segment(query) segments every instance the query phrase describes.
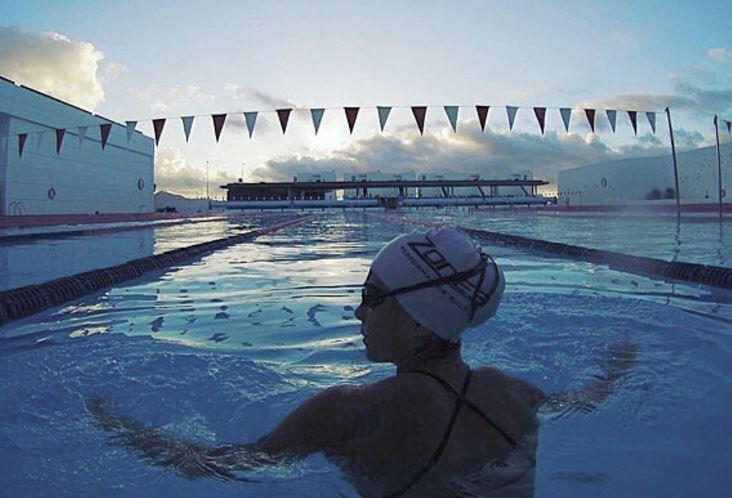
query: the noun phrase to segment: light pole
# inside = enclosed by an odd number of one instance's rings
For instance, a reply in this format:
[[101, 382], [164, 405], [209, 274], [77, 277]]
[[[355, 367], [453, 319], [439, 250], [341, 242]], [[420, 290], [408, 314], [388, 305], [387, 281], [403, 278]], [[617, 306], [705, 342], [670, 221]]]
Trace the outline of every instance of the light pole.
[[206, 169], [206, 198], [209, 199], [210, 199], [209, 194], [209, 162], [207, 159], [206, 164], [207, 168]]
[[244, 172], [244, 168], [246, 164], [247, 163], [243, 162], [241, 164], [242, 172], [240, 181], [243, 182]]

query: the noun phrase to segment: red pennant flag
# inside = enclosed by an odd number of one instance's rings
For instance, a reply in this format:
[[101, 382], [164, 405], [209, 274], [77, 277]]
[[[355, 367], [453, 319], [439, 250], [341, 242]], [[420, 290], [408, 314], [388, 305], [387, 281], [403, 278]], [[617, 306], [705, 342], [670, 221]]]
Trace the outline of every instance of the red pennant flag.
[[476, 105], [476, 109], [478, 116], [481, 129], [482, 133], [484, 131], [490, 106]]
[[286, 130], [288, 122], [292, 109], [291, 108], [287, 108], [283, 109], [276, 109], [283, 133], [284, 134]]
[[627, 111], [635, 135], [637, 136], [637, 111]]
[[595, 110], [593, 109], [584, 109], [586, 116], [592, 132], [593, 134], [595, 131]]
[[159, 141], [161, 137], [165, 125], [166, 119], [161, 117], [160, 119], [156, 119], [152, 120], [154, 130], [156, 146], [159, 145]]
[[544, 134], [545, 126], [546, 107], [534, 107], [534, 112], [538, 122], [539, 123], [542, 135]]
[[102, 150], [104, 150], [108, 141], [109, 136], [111, 131], [112, 126], [111, 122], [107, 124], [101, 124], [100, 127], [101, 142]]
[[227, 115], [225, 114], [216, 114], [212, 115], [214, 130], [216, 141], [217, 142], [219, 141], [220, 135], [224, 125]]
[[23, 134], [18, 134], [18, 145], [19, 157], [22, 157], [22, 155], [27, 138], [27, 133], [21, 133]]
[[355, 124], [359, 111], [359, 107], [344, 107], [345, 112], [347, 119], [350, 133], [352, 134]]
[[56, 129], [56, 147], [57, 155], [60, 154], [60, 151], [64, 136], [65, 132], [65, 129]]
[[411, 109], [416, 122], [420, 132], [420, 134], [423, 134], [426, 115], [427, 107], [423, 106], [412, 106]]

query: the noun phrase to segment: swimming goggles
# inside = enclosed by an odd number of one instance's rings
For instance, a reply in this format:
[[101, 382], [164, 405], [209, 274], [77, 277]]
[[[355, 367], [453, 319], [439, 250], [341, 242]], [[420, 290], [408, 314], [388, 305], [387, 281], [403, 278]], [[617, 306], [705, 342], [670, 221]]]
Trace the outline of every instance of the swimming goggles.
[[469, 320], [472, 320], [478, 307], [477, 302], [478, 294], [482, 286], [485, 276], [485, 269], [487, 268], [489, 259], [493, 266], [497, 279], [486, 297], [485, 302], [489, 300], [495, 292], [498, 286], [499, 276], [498, 266], [493, 258], [481, 252], [480, 260], [478, 264], [471, 269], [424, 282], [387, 291], [382, 290], [374, 284], [367, 281], [363, 284], [362, 291], [362, 305], [370, 309], [373, 309], [384, 303], [386, 298], [427, 288], [437, 287], [441, 285], [459, 283], [480, 273], [480, 277], [473, 293], [469, 315]]

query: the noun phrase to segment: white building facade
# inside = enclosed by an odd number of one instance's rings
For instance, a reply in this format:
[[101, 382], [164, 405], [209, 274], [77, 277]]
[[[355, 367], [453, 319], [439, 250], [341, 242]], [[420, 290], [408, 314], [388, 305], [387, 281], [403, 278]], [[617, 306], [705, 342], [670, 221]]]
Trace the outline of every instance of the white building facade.
[[[336, 174], [334, 170], [333, 171], [317, 173], [298, 173], [293, 179], [294, 182], [325, 182], [336, 181]], [[331, 200], [336, 199], [336, 191], [328, 191], [324, 193], [324, 199]]]
[[[558, 176], [558, 201], [560, 205], [577, 206], [623, 206], [621, 205], [675, 203], [676, 194], [672, 156], [670, 152], [666, 155], [653, 157], [625, 159], [580, 167], [561, 171]], [[718, 166], [715, 146], [677, 153], [680, 199], [682, 204], [710, 204], [719, 202], [718, 185]], [[726, 143], [721, 146], [722, 180], [722, 189], [728, 193], [732, 187], [732, 144]], [[728, 197], [723, 194], [723, 202], [730, 202]]]
[[[0, 215], [42, 215], [132, 213], [150, 213], [154, 211], [154, 144], [152, 139], [139, 132], [134, 132], [128, 143], [126, 127], [49, 96], [0, 77]], [[113, 123], [105, 150], [101, 149], [100, 124]], [[56, 129], [66, 129], [59, 154], [56, 150]], [[18, 133], [28, 133], [22, 157], [19, 153]], [[87, 126], [85, 137], [78, 129]]]
[[[416, 173], [413, 171], [398, 173], [382, 173], [380, 170], [375, 172], [359, 173], [344, 173], [343, 177], [343, 181], [363, 182], [364, 181], [391, 181], [416, 180]], [[392, 188], [369, 188], [367, 192], [367, 197], [391, 197], [395, 198], [399, 196], [401, 190], [402, 197], [416, 197], [416, 190], [414, 187], [396, 187]], [[344, 198], [359, 198], [363, 197], [363, 190], [351, 189], [344, 190]]]

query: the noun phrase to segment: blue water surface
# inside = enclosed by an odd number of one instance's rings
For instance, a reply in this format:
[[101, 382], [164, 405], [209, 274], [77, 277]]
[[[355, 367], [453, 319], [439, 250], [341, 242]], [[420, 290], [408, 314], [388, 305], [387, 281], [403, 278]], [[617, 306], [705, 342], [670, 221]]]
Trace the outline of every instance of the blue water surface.
[[[208, 479], [189, 480], [172, 471], [147, 465], [96, 427], [84, 406], [89, 396], [104, 396], [120, 411], [181, 438], [211, 444], [254, 441], [268, 432], [302, 401], [333, 384], [371, 382], [394, 374], [394, 367], [367, 361], [354, 312], [370, 262], [383, 243], [411, 227], [361, 212], [329, 212], [306, 223], [222, 250], [193, 262], [7, 325], [0, 332], [0, 496], [151, 496], [357, 496], [342, 472], [319, 454], [288, 465], [269, 466], [251, 474], [259, 483], [234, 483]], [[529, 381], [547, 392], [579, 387], [600, 372], [595, 360], [607, 345], [629, 337], [639, 345], [638, 364], [613, 395], [594, 412], [541, 421], [536, 481], [536, 496], [721, 496], [727, 493], [725, 474], [732, 463], [728, 422], [732, 414], [732, 301], [727, 294], [707, 288], [649, 279], [600, 266], [507, 247], [485, 245], [506, 272], [507, 288], [497, 317], [465, 334], [463, 352], [471, 366], [490, 365]], [[713, 220], [682, 222], [679, 236], [675, 221], [578, 216], [473, 213], [457, 210], [420, 210], [402, 214], [411, 220], [455, 222], [464, 225], [653, 256], [723, 264], [729, 260], [723, 225]]]

